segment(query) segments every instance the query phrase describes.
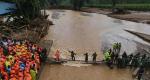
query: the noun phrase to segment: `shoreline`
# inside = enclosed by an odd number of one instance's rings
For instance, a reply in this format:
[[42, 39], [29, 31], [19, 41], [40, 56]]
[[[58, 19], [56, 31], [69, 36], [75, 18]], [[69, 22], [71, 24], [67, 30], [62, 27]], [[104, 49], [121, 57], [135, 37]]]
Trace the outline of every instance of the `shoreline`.
[[85, 8], [80, 11], [91, 13], [95, 13], [107, 15], [109, 17], [110, 17], [118, 19], [130, 21], [140, 23], [150, 24], [150, 19], [149, 15], [150, 17], [150, 12], [136, 11], [128, 11], [131, 13], [127, 14], [112, 14], [111, 9], [106, 9], [92, 8]]
[[[94, 13], [103, 14], [108, 16], [109, 17], [123, 20], [135, 22], [139, 23], [150, 24], [150, 12], [146, 11], [147, 12], [142, 11], [138, 11], [128, 10], [129, 13], [123, 14], [112, 14], [112, 10], [111, 9], [97, 8], [83, 8], [80, 10], [81, 12]], [[66, 7], [61, 8], [59, 7], [55, 7], [47, 9], [49, 10], [58, 9], [69, 10], [73, 10], [73, 9]]]

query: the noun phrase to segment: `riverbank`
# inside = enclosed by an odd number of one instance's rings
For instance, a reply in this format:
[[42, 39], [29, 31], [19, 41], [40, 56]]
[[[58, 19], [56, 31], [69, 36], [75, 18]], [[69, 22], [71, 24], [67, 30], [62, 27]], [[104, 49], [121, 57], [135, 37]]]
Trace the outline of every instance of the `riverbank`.
[[27, 23], [25, 23], [25, 21], [21, 23], [21, 21], [15, 22], [17, 21], [11, 22], [4, 22], [5, 18], [3, 17], [0, 18], [1, 19], [0, 26], [1, 31], [0, 34], [1, 32], [0, 38], [3, 37], [9, 37], [15, 39], [24, 40], [26, 39], [32, 42], [37, 43], [48, 34], [49, 27], [54, 24], [52, 22], [52, 21], [49, 20], [44, 18], [37, 18]]
[[124, 20], [131, 21], [135, 22], [142, 23], [150, 24], [150, 19], [149, 15], [150, 17], [150, 12], [136, 11], [130, 11], [129, 10], [130, 14], [112, 14], [112, 13], [111, 9], [105, 9], [91, 8], [85, 8], [80, 11], [92, 13], [97, 13], [107, 15], [110, 17], [111, 17]]

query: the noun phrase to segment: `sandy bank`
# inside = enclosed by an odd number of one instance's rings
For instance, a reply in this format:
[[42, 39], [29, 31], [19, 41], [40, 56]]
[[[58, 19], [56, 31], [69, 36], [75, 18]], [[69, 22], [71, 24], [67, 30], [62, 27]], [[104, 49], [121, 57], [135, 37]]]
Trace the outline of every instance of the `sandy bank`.
[[136, 22], [145, 23], [150, 24], [150, 12], [135, 11], [129, 11], [132, 13], [128, 14], [111, 14], [111, 10], [109, 9], [105, 9], [91, 8], [86, 8], [82, 9], [82, 11], [92, 13], [96, 13], [108, 15], [110, 17], [111, 17], [124, 20]]

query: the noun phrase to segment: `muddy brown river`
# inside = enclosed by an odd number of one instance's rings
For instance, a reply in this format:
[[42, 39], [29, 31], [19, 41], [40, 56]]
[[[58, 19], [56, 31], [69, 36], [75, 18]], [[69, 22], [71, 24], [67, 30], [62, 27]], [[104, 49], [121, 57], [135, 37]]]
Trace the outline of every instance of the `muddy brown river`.
[[[146, 24], [138, 23], [127, 21], [111, 18], [101, 14], [91, 13], [80, 12], [68, 10], [50, 10], [46, 12], [50, 15], [48, 18], [54, 22], [54, 25], [50, 27], [50, 29], [48, 34], [45, 39], [51, 40], [55, 41], [52, 47], [52, 50], [49, 56], [49, 57], [53, 57], [54, 54], [56, 50], [60, 50], [62, 59], [70, 59], [70, 53], [66, 52], [69, 50], [74, 50], [77, 54], [77, 60], [83, 60], [84, 58], [83, 54], [87, 52], [91, 55], [93, 52], [97, 52], [98, 56], [98, 60], [102, 60], [103, 57], [102, 52], [105, 48], [112, 48], [112, 44], [115, 42], [121, 42], [122, 44], [121, 54], [125, 50], [128, 54], [133, 53], [137, 50], [137, 46], [139, 46], [134, 42], [139, 42], [143, 44], [149, 45], [150, 44], [137, 37], [123, 30], [130, 30], [148, 34], [150, 34], [149, 29], [150, 31], [150, 26]], [[133, 70], [127, 69], [118, 69], [114, 68], [113, 70], [110, 70], [107, 66], [103, 65], [99, 65], [95, 66], [91, 65], [81, 64], [78, 62], [70, 62], [65, 64], [59, 65], [53, 65], [47, 64], [44, 68], [40, 77], [40, 80], [133, 80], [132, 75]], [[90, 59], [88, 60], [91, 60], [91, 56]]]

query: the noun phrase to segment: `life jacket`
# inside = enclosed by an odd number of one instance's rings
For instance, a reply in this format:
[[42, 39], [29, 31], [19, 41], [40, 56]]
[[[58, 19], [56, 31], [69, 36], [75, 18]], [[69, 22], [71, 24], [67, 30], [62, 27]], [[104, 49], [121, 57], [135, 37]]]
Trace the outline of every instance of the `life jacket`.
[[18, 80], [23, 80], [24, 77], [23, 72], [19, 72], [18, 75]]
[[18, 69], [20, 68], [18, 63], [14, 66], [14, 70], [16, 71], [20, 70]]
[[7, 67], [11, 65], [10, 61], [7, 61], [6, 59], [5, 64], [6, 68]]
[[26, 73], [24, 79], [25, 80], [32, 80], [32, 78], [30, 74], [28, 73]]
[[10, 74], [15, 74], [16, 73], [15, 70], [12, 69], [10, 72]]
[[113, 45], [113, 49], [116, 49], [117, 47], [117, 43], [114, 43]]
[[5, 69], [5, 67], [1, 61], [0, 63], [0, 71], [4, 71]]
[[107, 50], [104, 54], [104, 60], [106, 61], [111, 59], [111, 56]]
[[8, 48], [9, 53], [12, 52], [12, 47], [10, 45]]
[[36, 55], [35, 58], [36, 62], [40, 64], [40, 61], [39, 56]]
[[7, 72], [2, 72], [3, 77], [4, 75], [4, 80], [8, 80], [8, 76]]
[[55, 54], [56, 61], [57, 60], [61, 59], [60, 58], [60, 52], [57, 50]]
[[8, 80], [19, 80], [17, 78], [13, 77]]
[[36, 71], [31, 69], [30, 72], [32, 79], [32, 80], [36, 80]]
[[3, 55], [3, 48], [0, 47], [0, 55]]
[[24, 77], [19, 77], [18, 80], [24, 80]]

